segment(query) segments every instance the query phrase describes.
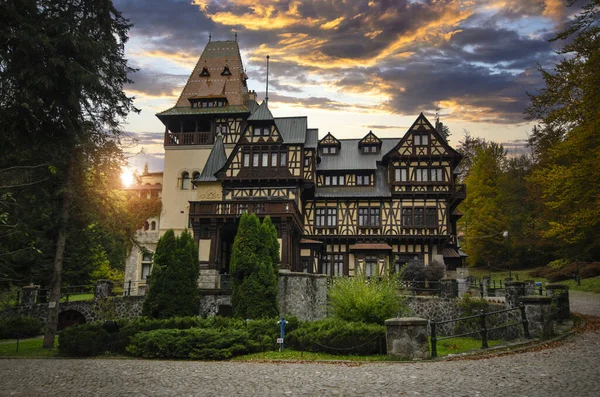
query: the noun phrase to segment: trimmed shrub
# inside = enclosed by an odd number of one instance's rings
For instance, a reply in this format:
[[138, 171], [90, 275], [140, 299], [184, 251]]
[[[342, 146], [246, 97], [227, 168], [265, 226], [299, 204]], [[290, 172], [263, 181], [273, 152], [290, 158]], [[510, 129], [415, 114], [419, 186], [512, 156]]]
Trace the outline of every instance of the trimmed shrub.
[[[578, 268], [577, 263], [570, 263], [572, 264], [558, 268], [548, 266], [539, 268], [528, 273], [532, 277], [540, 277], [547, 278], [549, 282], [553, 283], [566, 280], [572, 279]], [[600, 275], [600, 262], [593, 262], [589, 263], [579, 263], [579, 272], [581, 279], [586, 278], [595, 277]]]
[[403, 303], [403, 298], [398, 294], [397, 284], [393, 278], [385, 278], [381, 279], [373, 278], [367, 279], [364, 274], [359, 273], [356, 277], [337, 277], [328, 291], [329, 312], [332, 316], [345, 321], [371, 323], [384, 325], [384, 320], [406, 314], [410, 311]]
[[250, 340], [249, 333], [245, 330], [228, 329], [224, 330], [195, 328], [196, 329], [180, 330], [167, 329], [142, 332], [134, 336], [131, 343], [127, 348], [128, 352], [135, 356], [146, 358], [172, 358], [206, 360], [221, 360], [261, 350], [256, 342]]
[[382, 325], [371, 324], [367, 324], [359, 322], [348, 322], [338, 319], [329, 318], [313, 322], [302, 322], [296, 330], [289, 332], [287, 339], [287, 344], [298, 350], [316, 352], [324, 352], [334, 354], [354, 354], [359, 355], [386, 354], [386, 327]]
[[72, 326], [62, 330], [59, 334], [59, 340], [58, 349], [60, 354], [65, 356], [86, 357], [101, 355], [109, 350], [109, 333], [103, 329], [103, 323], [97, 322]]
[[39, 335], [42, 333], [42, 323], [40, 319], [27, 316], [18, 316], [2, 319], [0, 321], [0, 339], [19, 338], [24, 338]]

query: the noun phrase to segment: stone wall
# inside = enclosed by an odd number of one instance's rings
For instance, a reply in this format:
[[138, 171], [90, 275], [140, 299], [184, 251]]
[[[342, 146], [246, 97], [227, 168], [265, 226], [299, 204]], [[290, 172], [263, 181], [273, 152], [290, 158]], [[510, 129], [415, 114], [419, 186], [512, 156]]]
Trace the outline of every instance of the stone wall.
[[[130, 296], [125, 297], [113, 297], [84, 301], [65, 302], [60, 304], [60, 309], [59, 314], [68, 311], [75, 311], [80, 313], [85, 317], [86, 322], [112, 320], [125, 318], [130, 319], [141, 316], [142, 308], [144, 297]], [[19, 306], [0, 312], [0, 318], [24, 315], [38, 318], [45, 324], [47, 316], [48, 303], [43, 303], [27, 306]]]
[[286, 272], [280, 271], [277, 298], [281, 314], [285, 316], [293, 315], [297, 317], [301, 320], [308, 321], [321, 319], [327, 316], [327, 276], [316, 274]]
[[231, 311], [231, 291], [211, 290], [201, 290], [200, 297], [200, 316], [205, 317], [209, 317], [217, 315], [230, 315]]

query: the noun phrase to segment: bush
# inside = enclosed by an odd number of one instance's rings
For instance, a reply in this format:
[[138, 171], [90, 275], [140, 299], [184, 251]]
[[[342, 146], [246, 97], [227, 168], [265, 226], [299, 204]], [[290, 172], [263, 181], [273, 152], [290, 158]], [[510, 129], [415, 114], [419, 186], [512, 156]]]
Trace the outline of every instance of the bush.
[[14, 317], [11, 317], [0, 320], [0, 339], [24, 338], [39, 335], [42, 333], [42, 323], [40, 319], [26, 316], [18, 316]]
[[72, 326], [62, 330], [59, 334], [59, 341], [58, 350], [61, 355], [80, 357], [87, 357], [100, 355], [109, 350], [109, 333], [103, 327], [103, 323], [97, 322]]
[[[244, 330], [248, 333], [249, 340], [261, 350], [277, 349], [276, 339], [279, 335], [278, 319], [274, 318], [248, 321], [234, 318], [213, 317], [206, 319], [196, 316], [191, 317], [175, 317], [167, 319], [155, 319], [147, 317], [140, 317], [133, 320], [117, 320], [120, 327], [118, 332], [111, 334], [109, 343], [108, 335], [102, 329], [103, 322], [91, 323], [65, 329], [59, 337], [59, 350], [62, 354], [72, 356], [89, 356], [102, 354], [107, 351], [122, 354], [127, 354], [127, 349], [136, 335], [145, 332], [166, 329], [175, 329], [184, 330], [193, 328], [212, 329], [217, 331]], [[104, 340], [104, 344], [97, 344], [88, 349], [84, 346], [80, 348], [76, 345], [86, 342], [88, 338], [92, 338], [95, 331], [98, 341]], [[290, 317], [285, 331], [291, 331], [297, 328], [299, 323], [296, 317]]]
[[329, 311], [332, 316], [345, 321], [371, 323], [383, 325], [385, 320], [408, 312], [397, 290], [397, 284], [393, 278], [384, 278], [380, 280], [376, 278], [367, 279], [363, 273], [351, 278], [345, 277], [336, 278], [328, 291], [329, 305]]
[[316, 352], [324, 352], [334, 354], [355, 354], [359, 355], [386, 354], [386, 327], [382, 325], [371, 324], [367, 324], [359, 322], [348, 322], [338, 319], [327, 318], [323, 320], [301, 323], [297, 329], [289, 333], [286, 341], [288, 345], [298, 350]]
[[[474, 298], [471, 295], [465, 294], [461, 299], [457, 300], [457, 306], [461, 312], [458, 316], [463, 317], [467, 317], [477, 315], [482, 311], [489, 312], [490, 305], [488, 301], [484, 299]], [[480, 329], [479, 318], [474, 318], [472, 319], [464, 320], [455, 323], [455, 328], [454, 330], [455, 334], [459, 334], [476, 331]], [[471, 337], [478, 338], [480, 337], [476, 334]]]
[[247, 330], [228, 329], [224, 330], [195, 328], [196, 329], [181, 330], [167, 329], [142, 332], [134, 336], [131, 343], [127, 348], [128, 352], [135, 356], [146, 358], [169, 358], [211, 360], [221, 360], [261, 350], [259, 344], [251, 340]]
[[437, 281], [441, 280], [444, 276], [445, 270], [445, 266], [442, 262], [434, 261], [426, 266], [423, 262], [417, 261], [410, 261], [403, 269], [402, 274], [402, 278], [405, 280], [410, 281], [414, 280], [419, 281]]
[[[536, 269], [530, 272], [529, 275], [533, 277], [542, 277], [548, 279], [549, 282], [553, 283], [561, 281], [568, 280], [573, 278], [573, 274], [577, 273], [578, 267], [577, 263], [572, 263], [567, 266], [556, 268], [550, 267], [550, 265]], [[579, 274], [582, 279], [585, 278], [595, 277], [600, 275], [600, 262], [593, 262], [589, 263], [579, 263]], [[557, 262], [559, 261], [555, 261], [550, 264]]]

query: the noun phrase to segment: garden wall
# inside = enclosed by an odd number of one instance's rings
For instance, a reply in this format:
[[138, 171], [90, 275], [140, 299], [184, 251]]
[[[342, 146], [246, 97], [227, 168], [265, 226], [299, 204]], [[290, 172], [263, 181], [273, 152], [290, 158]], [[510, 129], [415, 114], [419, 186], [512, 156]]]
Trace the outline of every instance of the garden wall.
[[289, 272], [280, 271], [277, 298], [281, 314], [285, 316], [293, 315], [304, 321], [310, 321], [325, 318], [327, 314], [327, 275]]

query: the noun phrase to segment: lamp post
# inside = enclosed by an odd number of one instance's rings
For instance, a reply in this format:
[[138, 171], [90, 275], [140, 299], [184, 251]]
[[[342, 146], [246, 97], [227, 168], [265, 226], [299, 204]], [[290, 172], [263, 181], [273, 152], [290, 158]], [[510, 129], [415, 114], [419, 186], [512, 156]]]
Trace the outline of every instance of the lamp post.
[[508, 230], [503, 232], [503, 236], [506, 240], [507, 244], [507, 249], [506, 260], [508, 265], [509, 271], [509, 278], [512, 282], [512, 274], [509, 255], [510, 245], [509, 238], [509, 234]]

